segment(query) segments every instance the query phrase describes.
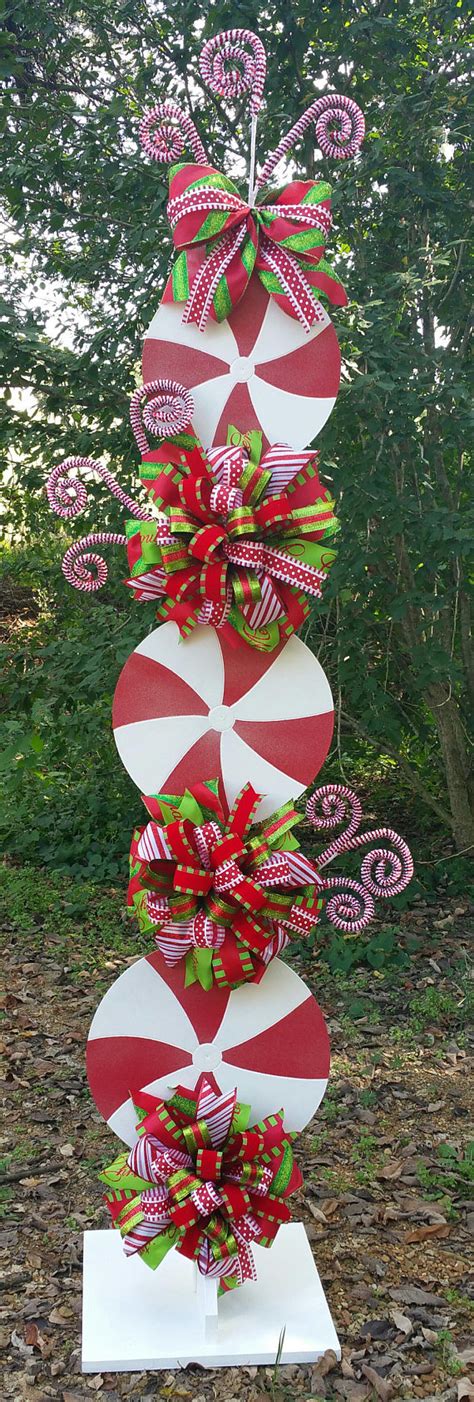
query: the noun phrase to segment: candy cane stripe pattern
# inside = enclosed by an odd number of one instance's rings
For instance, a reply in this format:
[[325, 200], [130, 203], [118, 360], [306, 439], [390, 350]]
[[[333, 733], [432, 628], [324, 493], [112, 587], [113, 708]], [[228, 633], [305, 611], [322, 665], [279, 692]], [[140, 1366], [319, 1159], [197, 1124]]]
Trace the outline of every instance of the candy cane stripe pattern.
[[200, 57], [200, 68], [203, 79], [209, 88], [218, 95], [232, 100], [250, 92], [250, 110], [255, 115], [259, 112], [262, 101], [266, 72], [266, 59], [264, 46], [256, 34], [246, 29], [232, 29], [214, 36], [206, 43]]
[[84, 468], [100, 476], [111, 493], [131, 515], [143, 521], [151, 519], [150, 513], [132, 500], [124, 491], [108, 469], [98, 462], [87, 457], [75, 456], [66, 459], [53, 469], [47, 480], [46, 489], [49, 504], [53, 512], [64, 519], [70, 519], [80, 514], [85, 508], [88, 502], [88, 495], [85, 485], [77, 474], [79, 469]]
[[88, 548], [97, 544], [117, 544], [122, 546], [126, 545], [126, 537], [118, 533], [106, 532], [95, 532], [84, 537], [70, 547], [63, 558], [62, 565], [62, 571], [68, 583], [81, 592], [95, 592], [103, 587], [107, 581], [108, 573], [106, 562], [96, 551], [92, 551]]
[[365, 131], [365, 122], [362, 112], [354, 100], [343, 94], [330, 94], [316, 99], [281, 141], [275, 151], [269, 155], [257, 180], [257, 189], [261, 189], [269, 180], [278, 164], [301, 137], [310, 125], [314, 123], [317, 143], [325, 156], [339, 160], [353, 158], [358, 152], [364, 139]]
[[276, 1105], [285, 1107], [285, 1124], [289, 1130], [301, 1130], [314, 1114], [325, 1092], [329, 1071], [329, 1039], [319, 1005], [296, 973], [277, 958], [271, 963], [259, 987], [248, 984], [230, 992], [216, 986], [204, 994], [197, 984], [185, 989], [179, 968], [168, 968], [157, 952], [135, 962], [109, 989], [98, 1008], [91, 1025], [87, 1048], [87, 1072], [91, 1093], [99, 1111], [116, 1135], [130, 1145], [136, 1142], [135, 1117], [129, 1099], [130, 1091], [142, 1090], [165, 1098], [179, 1082], [194, 1088], [202, 1074], [216, 1077], [222, 1092], [231, 1092], [237, 1085], [238, 1097], [251, 1105], [253, 1118], [259, 1119], [274, 1111]]
[[176, 162], [188, 148], [198, 164], [207, 164], [207, 155], [196, 129], [191, 119], [177, 104], [169, 99], [158, 103], [142, 117], [139, 128], [139, 138], [143, 149], [150, 159], [168, 163]]
[[220, 323], [210, 320], [202, 331], [192, 322], [184, 322], [182, 304], [162, 302], [150, 325], [144, 341], [142, 370], [145, 382], [166, 375], [188, 388], [194, 401], [193, 425], [206, 450], [225, 441], [227, 423], [233, 423], [243, 434], [255, 428], [263, 430], [265, 447], [276, 442], [286, 442], [293, 450], [301, 450], [309, 445], [321, 430], [332, 411], [339, 390], [341, 358], [336, 332], [326, 311], [321, 307], [317, 321], [308, 332], [299, 321], [287, 315], [268, 294], [257, 277], [253, 276], [244, 296], [228, 318]]
[[265, 797], [256, 813], [258, 820], [268, 815], [282, 803], [301, 794], [319, 771], [331, 743], [334, 715], [330, 687], [318, 661], [301, 640], [294, 636], [268, 656], [249, 648], [245, 652], [223, 640], [211, 626], [198, 625], [182, 645], [176, 623], [168, 622], [148, 636], [128, 659], [119, 679], [113, 703], [114, 738], [124, 767], [143, 793], [183, 792], [191, 783], [219, 778], [226, 801], [231, 806], [242, 785], [242, 775]]

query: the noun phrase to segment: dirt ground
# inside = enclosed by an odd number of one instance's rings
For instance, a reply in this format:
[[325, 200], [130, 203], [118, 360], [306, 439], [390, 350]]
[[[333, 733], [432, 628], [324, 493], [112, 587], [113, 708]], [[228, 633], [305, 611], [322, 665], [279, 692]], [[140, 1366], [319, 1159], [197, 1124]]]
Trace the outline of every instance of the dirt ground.
[[[474, 1226], [473, 1147], [469, 1148], [468, 1041], [469, 989], [467, 961], [468, 913], [460, 900], [437, 908], [415, 905], [399, 922], [401, 948], [408, 936], [416, 946], [404, 968], [333, 975], [317, 957], [296, 965], [323, 1007], [332, 1040], [332, 1069], [329, 1090], [316, 1118], [296, 1146], [306, 1185], [293, 1204], [295, 1218], [303, 1218], [342, 1345], [342, 1363], [330, 1355], [313, 1365], [204, 1371], [195, 1365], [180, 1372], [80, 1375], [81, 1258], [83, 1229], [109, 1223], [96, 1173], [113, 1157], [117, 1145], [92, 1106], [85, 1079], [84, 1047], [90, 1020], [104, 991], [130, 961], [133, 940], [122, 919], [123, 892], [109, 892], [89, 915], [69, 882], [10, 872], [6, 945], [5, 1029], [7, 1112], [1, 1173], [3, 1191], [4, 1303], [1, 1327], [4, 1363], [3, 1397], [11, 1402], [78, 1401], [96, 1392], [101, 1399], [148, 1398], [192, 1399], [196, 1402], [288, 1402], [292, 1399], [453, 1399], [474, 1398], [474, 1372], [468, 1276], [470, 1235]], [[108, 931], [121, 927], [113, 949]]]

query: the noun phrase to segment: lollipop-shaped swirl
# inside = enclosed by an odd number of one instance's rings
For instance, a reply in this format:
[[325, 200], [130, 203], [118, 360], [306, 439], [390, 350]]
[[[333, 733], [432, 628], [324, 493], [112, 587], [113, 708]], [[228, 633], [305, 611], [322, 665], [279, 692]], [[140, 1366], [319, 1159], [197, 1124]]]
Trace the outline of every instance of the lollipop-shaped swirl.
[[190, 425], [194, 410], [194, 403], [190, 392], [177, 382], [165, 378], [161, 378], [144, 384], [135, 391], [130, 402], [130, 420], [135, 439], [142, 454], [149, 452], [149, 445], [144, 426], [156, 437], [169, 438], [180, 433]]
[[[325, 785], [315, 791], [306, 805], [306, 816], [317, 831], [324, 832], [334, 828], [347, 821], [349, 807], [349, 822], [344, 830], [322, 854], [317, 864], [327, 864], [339, 853], [346, 850], [354, 833], [358, 831], [362, 818], [362, 806], [356, 794], [344, 785]], [[317, 809], [321, 808], [320, 814]]]
[[266, 71], [266, 58], [264, 46], [258, 36], [246, 29], [230, 29], [216, 35], [207, 41], [200, 56], [200, 68], [203, 79], [208, 87], [217, 95], [232, 100], [243, 96], [246, 92], [250, 92], [250, 110], [253, 116], [258, 113], [262, 102]]
[[[88, 549], [91, 545], [108, 543], [126, 545], [127, 541], [125, 536], [114, 532], [95, 532], [84, 537], [79, 541], [74, 543], [67, 551], [62, 562], [62, 570], [68, 582], [77, 589], [84, 592], [94, 592], [102, 588], [106, 582], [108, 574], [106, 562], [99, 554]], [[92, 573], [91, 566], [95, 569], [96, 573]]]
[[391, 828], [380, 828], [360, 835], [359, 842], [373, 842], [381, 839], [392, 843], [395, 851], [385, 847], [371, 849], [364, 857], [361, 866], [361, 880], [373, 896], [388, 899], [404, 890], [413, 876], [413, 861], [409, 848], [402, 838]]
[[111, 473], [100, 463], [87, 457], [75, 456], [66, 459], [53, 469], [47, 480], [46, 490], [50, 507], [58, 515], [64, 519], [70, 519], [80, 514], [87, 507], [88, 495], [85, 485], [76, 472], [81, 468], [86, 468], [100, 476], [113, 496], [115, 496], [131, 515], [143, 521], [151, 519], [149, 513], [133, 501], [123, 490]]
[[366, 927], [374, 916], [373, 896], [388, 899], [404, 890], [413, 876], [413, 862], [409, 848], [402, 838], [391, 828], [373, 829], [363, 833], [358, 832], [362, 816], [361, 802], [353, 791], [342, 785], [326, 785], [315, 791], [307, 803], [306, 814], [313, 827], [318, 831], [331, 829], [346, 821], [349, 809], [350, 816], [346, 828], [317, 858], [318, 869], [323, 870], [340, 854], [378, 841], [390, 842], [395, 851], [385, 846], [373, 848], [363, 858], [358, 882], [343, 876], [324, 877], [327, 889], [337, 887], [337, 894], [330, 898], [326, 908], [326, 914], [331, 923], [348, 934], [354, 934]]
[[203, 79], [213, 92], [232, 101], [247, 93], [251, 94], [249, 104], [251, 116], [248, 202], [251, 206], [254, 198], [257, 117], [262, 103], [266, 72], [266, 54], [261, 40], [251, 31], [244, 29], [231, 29], [220, 33], [206, 42], [200, 57], [200, 68]]
[[356, 935], [369, 925], [374, 916], [375, 910], [373, 899], [367, 887], [356, 881], [342, 876], [325, 877], [325, 884], [328, 889], [336, 888], [334, 895], [330, 897], [326, 905], [325, 914], [329, 922], [347, 935]]
[[192, 119], [172, 100], [165, 100], [158, 103], [142, 117], [139, 127], [139, 139], [143, 149], [151, 159], [167, 163], [178, 162], [187, 148], [191, 151], [197, 164], [204, 165], [208, 163], [207, 155]]
[[330, 94], [316, 99], [304, 113], [281, 141], [275, 151], [269, 155], [258, 178], [256, 188], [259, 189], [267, 183], [278, 163], [301, 137], [310, 125], [314, 124], [317, 144], [324, 155], [338, 160], [352, 158], [359, 150], [365, 135], [365, 122], [363, 114], [354, 100], [343, 94]]

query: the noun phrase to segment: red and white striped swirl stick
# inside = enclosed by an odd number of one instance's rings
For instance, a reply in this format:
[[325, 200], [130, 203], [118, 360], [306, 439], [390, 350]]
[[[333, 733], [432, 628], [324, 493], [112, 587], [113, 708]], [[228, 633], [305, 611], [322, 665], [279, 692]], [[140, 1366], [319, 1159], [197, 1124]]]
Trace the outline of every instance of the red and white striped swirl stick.
[[262, 104], [266, 72], [266, 53], [262, 42], [256, 34], [246, 29], [229, 29], [214, 36], [206, 42], [200, 57], [200, 70], [206, 85], [217, 95], [233, 101], [246, 93], [250, 94], [250, 108], [251, 118], [248, 204], [252, 204], [254, 196], [257, 118]]
[[314, 124], [317, 143], [324, 156], [341, 160], [353, 157], [359, 150], [365, 136], [365, 121], [362, 112], [353, 99], [343, 94], [330, 94], [316, 99], [304, 113], [280, 142], [277, 148], [268, 157], [256, 182], [256, 190], [260, 189], [268, 182], [280, 160], [286, 155], [305, 132], [310, 125]]
[[197, 164], [208, 165], [208, 157], [192, 119], [172, 99], [159, 102], [142, 117], [139, 126], [139, 139], [143, 149], [150, 159], [159, 161], [167, 164], [179, 161], [187, 148], [191, 151]]

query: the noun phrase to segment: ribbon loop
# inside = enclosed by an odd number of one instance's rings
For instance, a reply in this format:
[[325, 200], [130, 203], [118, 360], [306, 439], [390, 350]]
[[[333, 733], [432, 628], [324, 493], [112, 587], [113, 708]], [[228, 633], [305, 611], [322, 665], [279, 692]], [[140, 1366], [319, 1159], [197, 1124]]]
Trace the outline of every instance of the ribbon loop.
[[299, 320], [306, 330], [325, 317], [317, 292], [339, 306], [348, 301], [341, 283], [324, 259], [325, 241], [331, 227], [330, 188], [325, 182], [293, 181], [258, 206], [251, 206], [242, 200], [234, 183], [210, 165], [180, 164], [171, 169], [168, 215], [178, 256], [165, 291], [164, 301], [185, 301], [183, 321], [194, 322], [203, 330], [209, 317], [218, 321], [226, 319], [244, 295], [254, 268], [269, 294], [275, 297], [287, 314]]

